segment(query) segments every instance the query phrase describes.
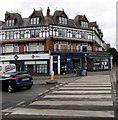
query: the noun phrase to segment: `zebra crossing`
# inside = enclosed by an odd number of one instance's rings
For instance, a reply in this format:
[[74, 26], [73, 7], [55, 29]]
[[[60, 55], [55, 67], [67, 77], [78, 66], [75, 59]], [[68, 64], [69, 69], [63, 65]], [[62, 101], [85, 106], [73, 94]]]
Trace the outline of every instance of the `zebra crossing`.
[[49, 117], [62, 118], [62, 117], [84, 118], [88, 117], [95, 118], [114, 118], [114, 111], [112, 95], [111, 91], [112, 89], [109, 75], [105, 75], [101, 76], [97, 75], [96, 76], [92, 76], [82, 77], [82, 78], [72, 82], [64, 85], [51, 91], [44, 95], [40, 97], [39, 96], [37, 100], [31, 102], [26, 105], [17, 107], [12, 109], [6, 110], [4, 110], [5, 113], [9, 113], [12, 117], [21, 116], [25, 116], [26, 118], [32, 116], [36, 117], [37, 118]]

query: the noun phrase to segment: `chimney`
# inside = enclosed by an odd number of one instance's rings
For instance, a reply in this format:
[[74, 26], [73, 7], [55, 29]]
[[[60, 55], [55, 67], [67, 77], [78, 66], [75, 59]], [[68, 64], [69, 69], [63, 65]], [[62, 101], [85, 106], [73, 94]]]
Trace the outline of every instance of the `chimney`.
[[5, 17], [5, 21], [10, 13], [7, 11], [6, 10]]
[[50, 10], [48, 6], [47, 11], [47, 17], [51, 16], [50, 15]]

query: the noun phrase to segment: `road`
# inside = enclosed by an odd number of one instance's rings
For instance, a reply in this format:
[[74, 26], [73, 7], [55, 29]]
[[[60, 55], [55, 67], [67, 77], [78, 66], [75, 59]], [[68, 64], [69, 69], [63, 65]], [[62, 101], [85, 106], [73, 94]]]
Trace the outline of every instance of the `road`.
[[66, 80], [64, 77], [63, 81], [68, 80], [66, 81], [70, 80], [71, 82], [67, 84], [60, 85], [54, 88], [42, 95], [35, 97], [37, 98], [31, 101], [32, 100], [30, 100], [15, 107], [8, 109], [3, 110], [3, 113], [4, 119], [11, 118], [12, 120], [18, 118], [29, 118], [32, 120], [36, 119], [41, 119], [43, 118], [49, 120], [49, 118], [53, 118], [53, 120], [57, 118], [61, 119], [62, 120], [62, 118], [71, 118], [81, 120], [95, 120], [115, 120], [114, 116], [115, 116], [114, 112], [114, 108], [112, 92], [112, 88], [110, 80], [109, 75], [99, 75], [95, 76], [91, 76], [83, 77], [79, 79], [67, 78]]
[[[24, 88], [13, 93], [8, 93], [7, 91], [3, 91], [2, 94], [2, 109], [5, 109], [16, 105], [25, 101], [31, 100], [38, 96], [39, 94], [43, 93], [47, 90], [57, 85], [55, 84], [46, 84], [46, 81], [50, 80], [48, 79], [42, 79], [44, 80], [38, 79], [40, 80], [34, 80], [34, 84], [32, 88], [30, 89], [24, 89]], [[65, 83], [66, 81], [66, 83], [73, 80], [77, 79], [77, 77], [72, 78], [72, 77], [68, 78], [59, 78], [55, 79], [59, 82], [57, 84]]]

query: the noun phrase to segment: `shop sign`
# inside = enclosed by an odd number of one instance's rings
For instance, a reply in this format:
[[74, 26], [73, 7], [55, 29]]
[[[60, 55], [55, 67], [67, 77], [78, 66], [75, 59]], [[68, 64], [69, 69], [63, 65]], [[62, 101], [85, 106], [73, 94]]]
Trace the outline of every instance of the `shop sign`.
[[38, 59], [36, 60], [41, 59], [49, 59], [50, 57], [49, 56], [51, 55], [47, 54], [21, 54], [23, 55], [17, 54], [19, 55], [8, 55], [0, 56], [0, 61], [4, 61], [13, 60], [35, 60]]
[[109, 57], [109, 54], [105, 53], [89, 53], [89, 55], [87, 56], [92, 57]]

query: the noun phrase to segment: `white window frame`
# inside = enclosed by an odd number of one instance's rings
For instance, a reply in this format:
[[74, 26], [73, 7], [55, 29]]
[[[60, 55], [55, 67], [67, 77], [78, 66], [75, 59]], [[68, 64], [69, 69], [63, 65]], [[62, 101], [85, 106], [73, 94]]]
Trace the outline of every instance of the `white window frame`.
[[13, 51], [14, 52], [19, 52], [19, 48], [18, 44], [14, 44]]
[[66, 26], [67, 22], [67, 18], [63, 17], [59, 17], [59, 24], [65, 24]]
[[[12, 52], [13, 52], [13, 44], [5, 44], [5, 52], [4, 50], [5, 53]], [[9, 49], [9, 50], [8, 51], [8, 49]]]
[[30, 31], [28, 30], [26, 30], [24, 34], [24, 38], [30, 38]]
[[14, 26], [14, 19], [12, 20], [7, 20], [6, 22], [6, 26], [10, 26], [8, 27], [13, 26]]
[[35, 17], [30, 19], [30, 23], [31, 25], [35, 25], [40, 23], [40, 21], [39, 17]]
[[15, 31], [14, 34], [14, 39], [19, 39], [20, 37], [20, 32], [19, 31]]

